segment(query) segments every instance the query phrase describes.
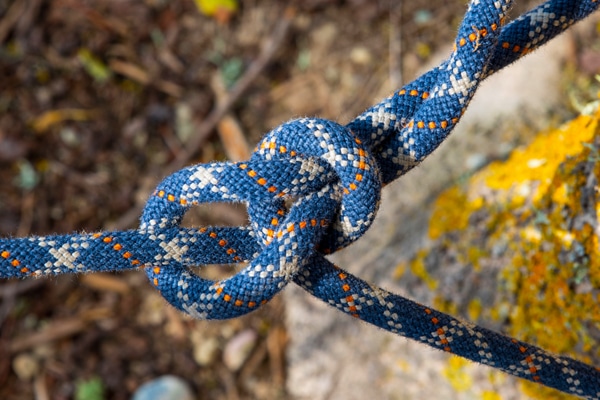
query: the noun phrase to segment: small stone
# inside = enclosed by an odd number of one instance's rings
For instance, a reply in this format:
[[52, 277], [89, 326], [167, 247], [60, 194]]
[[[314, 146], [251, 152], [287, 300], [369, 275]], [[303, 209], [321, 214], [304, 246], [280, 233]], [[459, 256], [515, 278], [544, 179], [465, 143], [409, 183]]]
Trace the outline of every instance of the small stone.
[[175, 108], [175, 128], [176, 134], [179, 139], [182, 143], [186, 143], [195, 132], [193, 121], [193, 111], [188, 103], [178, 103]]
[[62, 140], [67, 146], [71, 147], [75, 147], [81, 144], [81, 140], [79, 136], [73, 128], [67, 127], [64, 128], [59, 131], [59, 135]]
[[314, 42], [314, 46], [318, 52], [323, 52], [328, 50], [331, 44], [335, 43], [338, 36], [338, 30], [337, 26], [333, 23], [327, 23], [315, 29], [311, 33], [311, 38]]
[[38, 373], [39, 369], [39, 363], [36, 357], [32, 355], [27, 353], [23, 353], [16, 356], [12, 364], [13, 369], [16, 375], [22, 380], [26, 381], [32, 379]]
[[228, 339], [234, 336], [235, 332], [236, 332], [234, 326], [233, 328], [232, 324], [226, 324], [222, 326], [220, 330], [220, 336], [224, 338], [224, 339]]
[[196, 340], [192, 340], [193, 344], [193, 357], [196, 362], [199, 366], [207, 366], [212, 364], [219, 349], [219, 344], [217, 339], [213, 337], [209, 337], [211, 338]]
[[193, 400], [194, 396], [188, 383], [179, 377], [169, 375], [165, 375], [145, 383], [136, 390], [131, 400]]
[[424, 9], [420, 9], [415, 12], [413, 16], [413, 21], [418, 25], [425, 25], [429, 23], [432, 19], [433, 17], [432, 13], [428, 10]]
[[223, 354], [223, 361], [229, 370], [234, 371], [234, 372], [240, 369], [251, 353], [255, 346], [258, 339], [257, 333], [253, 330], [247, 329], [235, 335], [226, 345]]
[[370, 51], [365, 47], [359, 46], [361, 47], [356, 47], [351, 50], [350, 57], [351, 61], [358, 65], [367, 66], [371, 64], [372, 60], [372, 56]]
[[138, 314], [137, 321], [141, 326], [157, 326], [163, 323], [166, 318], [166, 314], [164, 300], [157, 292], [152, 292], [144, 297], [141, 308], [142, 312]]

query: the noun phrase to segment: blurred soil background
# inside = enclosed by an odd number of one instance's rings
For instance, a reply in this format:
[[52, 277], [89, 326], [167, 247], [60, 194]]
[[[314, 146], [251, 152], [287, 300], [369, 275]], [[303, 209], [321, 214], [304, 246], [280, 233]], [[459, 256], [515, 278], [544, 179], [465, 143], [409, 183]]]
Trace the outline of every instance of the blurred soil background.
[[[430, 1], [311, 0], [288, 2], [243, 0], [231, 9], [209, 10], [190, 0], [0, 0], [0, 236], [15, 236], [135, 228], [144, 202], [160, 179], [187, 164], [230, 159], [244, 159], [264, 132], [295, 116], [316, 115], [344, 123], [413, 77], [441, 53], [445, 55], [466, 7], [464, 0]], [[289, 334], [285, 326], [286, 306], [280, 297], [250, 316], [223, 322], [194, 321], [167, 306], [139, 271], [123, 273], [0, 282], [0, 399], [73, 399], [101, 391], [107, 399], [128, 399], [142, 383], [167, 373], [186, 379], [199, 399], [288, 399], [286, 350]], [[219, 204], [199, 207], [186, 219], [187, 224], [241, 225], [247, 220], [244, 208]], [[574, 44], [571, 63], [575, 84], [585, 87], [600, 67], [600, 52]], [[204, 276], [221, 277], [231, 273], [231, 268], [211, 268]], [[520, 1], [511, 15], [517, 15], [537, 1]], [[565, 107], [557, 118], [563, 120], [576, 110]]]

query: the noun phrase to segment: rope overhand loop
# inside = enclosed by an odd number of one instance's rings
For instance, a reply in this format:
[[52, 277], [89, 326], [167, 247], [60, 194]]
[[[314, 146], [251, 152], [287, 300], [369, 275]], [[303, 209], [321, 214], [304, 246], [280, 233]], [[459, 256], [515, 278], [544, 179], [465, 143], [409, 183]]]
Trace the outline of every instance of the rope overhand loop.
[[[352, 243], [370, 227], [378, 208], [381, 188], [420, 163], [447, 137], [459, 121], [482, 79], [535, 49], [598, 8], [598, 0], [550, 0], [504, 26], [512, 0], [473, 0], [459, 29], [454, 50], [448, 60], [364, 112], [346, 126], [322, 119], [301, 119], [289, 122], [268, 133], [248, 161], [236, 163], [226, 162], [192, 166], [178, 171], [164, 180], [149, 199], [137, 230], [8, 239], [0, 239], [0, 277], [6, 278], [134, 269], [144, 267], [149, 278], [171, 304], [197, 318], [222, 319], [241, 315], [260, 307], [291, 281], [335, 308], [379, 327], [426, 344], [502, 370], [513, 375], [590, 399], [600, 399], [600, 370], [567, 357], [556, 356], [541, 349], [457, 319], [371, 285], [336, 267], [323, 256]], [[227, 201], [247, 203], [250, 226], [186, 228], [179, 227], [186, 210], [198, 203]], [[231, 278], [215, 282], [191, 274], [188, 267], [210, 264], [244, 263], [250, 264]], [[295, 200], [289, 209], [286, 201]]]
[[362, 142], [350, 129], [332, 121], [321, 119], [301, 119], [284, 124], [267, 134], [262, 140], [252, 158], [263, 158], [267, 160], [280, 156], [288, 150], [296, 154], [316, 156], [326, 161], [336, 173], [339, 181], [333, 190], [339, 191], [343, 194], [339, 211], [333, 224], [333, 231], [324, 238], [323, 251], [327, 253], [333, 252], [350, 244], [364, 234], [372, 222], [379, 206], [381, 187], [379, 168], [371, 154], [371, 150], [365, 146]]
[[[379, 203], [381, 187], [377, 167], [373, 159], [349, 129], [331, 121], [320, 119], [302, 119], [285, 123], [265, 136], [248, 162], [236, 163], [217, 163], [186, 168], [168, 177], [160, 184], [144, 210], [140, 231], [161, 248], [153, 267], [146, 270], [149, 278], [171, 304], [197, 318], [219, 319], [235, 317], [253, 310], [268, 301], [288, 283], [308, 262], [324, 255], [315, 253], [317, 245], [321, 252], [329, 253], [349, 244], [364, 233], [374, 218]], [[220, 201], [244, 201], [248, 206], [250, 228], [214, 228], [190, 232], [190, 238], [179, 237], [179, 224], [186, 210], [196, 204]], [[222, 257], [211, 262], [228, 263], [251, 261], [244, 270], [230, 278], [217, 282], [209, 281], [189, 272], [185, 267], [209, 262], [187, 254], [191, 247], [201, 240], [210, 240]], [[290, 197], [299, 198], [288, 211], [284, 200]], [[243, 239], [244, 246], [232, 246], [231, 238]]]

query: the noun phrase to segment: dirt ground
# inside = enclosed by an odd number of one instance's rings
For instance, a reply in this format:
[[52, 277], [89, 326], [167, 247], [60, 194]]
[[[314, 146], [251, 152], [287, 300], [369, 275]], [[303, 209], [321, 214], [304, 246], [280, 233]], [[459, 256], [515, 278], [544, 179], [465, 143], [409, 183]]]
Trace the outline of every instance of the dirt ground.
[[[317, 115], [345, 122], [373, 103], [381, 93], [388, 93], [410, 79], [436, 51], [449, 45], [465, 8], [464, 0], [395, 2], [390, 0], [312, 0], [289, 2], [242, 0], [238, 12], [212, 17], [201, 14], [192, 0], [0, 0], [0, 183], [0, 233], [1, 237], [134, 228], [143, 203], [160, 179], [186, 164], [245, 157], [261, 135], [281, 122], [300, 115]], [[167, 306], [138, 271], [119, 274], [59, 277], [28, 281], [0, 282], [0, 399], [70, 399], [94, 382], [100, 382], [106, 399], [126, 399], [144, 382], [161, 375], [174, 374], [189, 382], [199, 399], [286, 398], [284, 303], [280, 299], [247, 317], [225, 322], [193, 321]], [[187, 223], [237, 225], [245, 222], [244, 208], [201, 207]], [[248, 329], [257, 337], [239, 366], [232, 365], [225, 355]], [[516, 13], [537, 2], [519, 2]], [[213, 277], [229, 271], [212, 270]]]

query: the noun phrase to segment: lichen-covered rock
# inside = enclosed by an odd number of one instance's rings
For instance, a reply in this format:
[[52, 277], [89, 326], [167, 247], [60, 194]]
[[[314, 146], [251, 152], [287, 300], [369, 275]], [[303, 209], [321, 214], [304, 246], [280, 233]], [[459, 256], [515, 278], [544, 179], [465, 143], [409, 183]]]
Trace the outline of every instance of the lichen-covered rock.
[[[466, 315], [477, 322], [490, 326], [554, 352], [568, 355], [600, 366], [600, 258], [598, 213], [600, 209], [598, 180], [600, 176], [600, 110], [589, 115], [582, 115], [560, 128], [540, 135], [527, 147], [513, 151], [507, 160], [492, 163], [463, 182], [446, 190], [436, 199], [429, 227], [430, 247], [420, 252], [406, 267], [437, 288], [437, 306], [454, 314]], [[541, 398], [558, 398], [557, 393], [532, 384], [523, 384], [527, 394]], [[427, 273], [441, 263], [450, 266], [445, 278], [448, 282], [438, 282]]]
[[[572, 30], [553, 42], [484, 82], [455, 131], [442, 146], [418, 167], [383, 190], [381, 207], [373, 226], [359, 241], [329, 257], [337, 265], [381, 287], [427, 305], [443, 305], [452, 315], [482, 323], [486, 327], [510, 333], [506, 318], [509, 308], [501, 306], [488, 311], [499, 299], [498, 280], [502, 272], [511, 265], [510, 254], [501, 242], [494, 243], [492, 254], [502, 256], [479, 259], [478, 267], [464, 260], [478, 257], [479, 246], [469, 246], [466, 251], [455, 243], [464, 232], [445, 232], [443, 238], [431, 239], [428, 234], [432, 203], [451, 182], [458, 179], [462, 184], [454, 190], [458, 201], [472, 171], [492, 160], [507, 156], [516, 144], [530, 143], [542, 127], [555, 126], [567, 110], [564, 82], [572, 80], [564, 74], [572, 59], [574, 40]], [[284, 291], [289, 342], [287, 349], [288, 367], [286, 385], [290, 397], [299, 400], [365, 398], [408, 399], [438, 398], [449, 399], [521, 400], [532, 399], [519, 388], [521, 380], [480, 364], [472, 363], [377, 329], [338, 312], [295, 286], [290, 286]], [[579, 26], [594, 32], [597, 21], [589, 21]], [[476, 223], [477, 219], [467, 214], [465, 222]], [[458, 216], [461, 210], [450, 210]], [[495, 320], [487, 314], [498, 314]], [[390, 89], [386, 85], [382, 97]]]

